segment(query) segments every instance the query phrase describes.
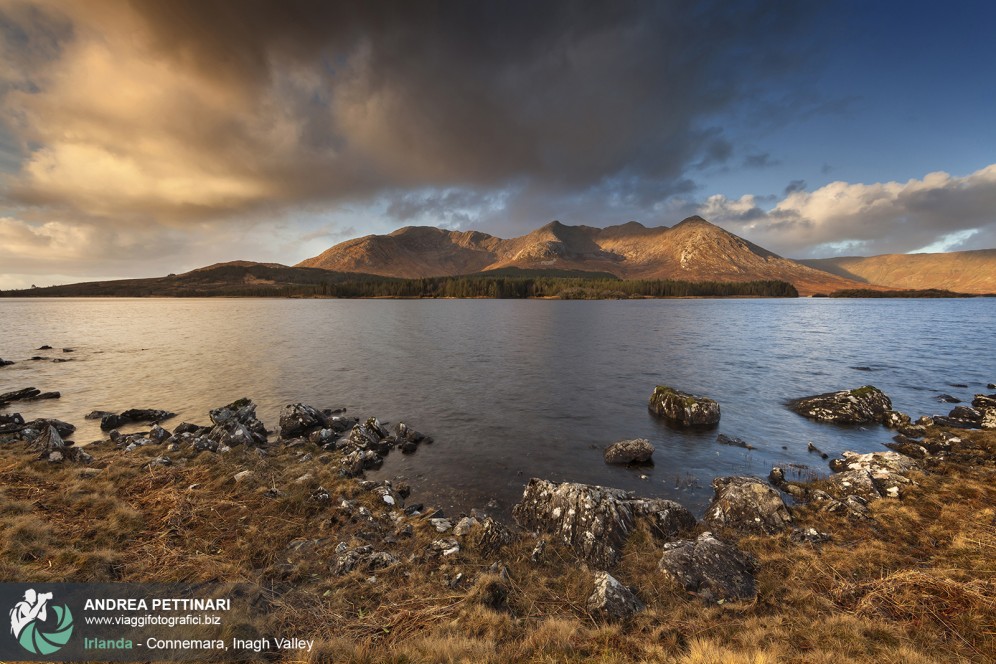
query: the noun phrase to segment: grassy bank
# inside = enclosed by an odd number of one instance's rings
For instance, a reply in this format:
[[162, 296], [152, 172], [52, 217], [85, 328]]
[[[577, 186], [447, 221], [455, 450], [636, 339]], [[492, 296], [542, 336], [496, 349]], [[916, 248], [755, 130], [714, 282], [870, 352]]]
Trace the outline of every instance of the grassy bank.
[[[246, 630], [275, 631], [319, 641], [308, 662], [566, 662], [583, 660], [603, 662], [878, 662], [993, 661], [996, 653], [996, 431], [958, 431], [962, 440], [944, 461], [934, 461], [901, 500], [882, 499], [869, 504], [872, 520], [857, 522], [800, 505], [793, 510], [797, 525], [831, 533], [832, 541], [817, 545], [793, 542], [788, 535], [743, 538], [738, 544], [760, 560], [757, 600], [708, 606], [666, 581], [656, 569], [661, 546], [645, 531], [632, 536], [613, 575], [637, 591], [648, 608], [626, 623], [601, 624], [584, 609], [594, 574], [553, 541], [537, 563], [530, 557], [536, 540], [525, 533], [497, 552], [483, 551], [477, 530], [461, 538], [459, 553], [443, 557], [432, 544], [443, 537], [422, 515], [393, 519], [376, 486], [338, 477], [337, 466], [317, 446], [270, 447], [267, 457], [242, 447], [227, 454], [176, 452], [171, 466], [148, 465], [163, 449], [155, 444], [126, 452], [106, 443], [90, 449], [95, 461], [88, 466], [39, 462], [20, 442], [0, 444], [0, 580], [14, 581], [238, 582], [246, 584], [266, 608]], [[382, 570], [358, 569], [339, 577], [328, 568], [339, 542], [392, 551], [400, 561]], [[246, 469], [255, 472], [236, 482], [234, 475]]]

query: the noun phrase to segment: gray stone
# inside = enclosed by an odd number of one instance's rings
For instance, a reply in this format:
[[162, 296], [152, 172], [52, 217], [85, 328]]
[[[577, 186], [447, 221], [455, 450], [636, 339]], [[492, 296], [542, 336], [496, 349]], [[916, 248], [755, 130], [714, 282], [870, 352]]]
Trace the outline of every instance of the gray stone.
[[567, 545], [580, 557], [596, 567], [609, 568], [618, 561], [620, 550], [640, 519], [646, 519], [655, 532], [673, 532], [683, 523], [694, 523], [694, 517], [678, 504], [671, 501], [642, 500], [623, 490], [598, 486], [572, 483], [556, 484], [533, 477], [525, 488], [522, 501], [513, 508], [513, 516], [522, 527], [552, 534]]
[[605, 449], [603, 456], [606, 463], [617, 464], [644, 463], [650, 461], [655, 449], [653, 445], [647, 439], [635, 439], [631, 440], [625, 440], [614, 443]]
[[681, 540], [665, 544], [664, 552], [657, 566], [663, 574], [703, 600], [713, 602], [741, 599], [750, 599], [756, 596], [755, 575], [758, 569], [756, 561], [749, 555], [741, 551], [734, 546], [716, 539], [712, 534], [707, 532], [692, 540]]
[[636, 597], [634, 593], [607, 572], [601, 571], [595, 574], [594, 588], [592, 594], [588, 597], [586, 605], [589, 611], [600, 619], [610, 621], [617, 621], [626, 619], [645, 609], [645, 605]]
[[887, 411], [891, 411], [892, 406], [891, 401], [883, 392], [872, 386], [864, 386], [859, 388], [805, 397], [788, 402], [789, 408], [802, 416], [819, 421], [840, 424], [857, 424], [883, 420]]
[[715, 494], [703, 520], [712, 529], [733, 531], [739, 535], [771, 535], [786, 529], [792, 524], [792, 517], [778, 491], [766, 483], [754, 477], [724, 477], [714, 479], [712, 483]]
[[688, 427], [712, 427], [717, 425], [721, 416], [719, 404], [710, 398], [693, 395], [678, 391], [668, 386], [658, 385], [650, 398], [648, 407], [652, 413], [665, 419], [673, 424]]
[[281, 439], [293, 438], [299, 436], [305, 436], [312, 431], [325, 427], [327, 423], [326, 416], [315, 408], [301, 403], [286, 405], [281, 412], [279, 422]]

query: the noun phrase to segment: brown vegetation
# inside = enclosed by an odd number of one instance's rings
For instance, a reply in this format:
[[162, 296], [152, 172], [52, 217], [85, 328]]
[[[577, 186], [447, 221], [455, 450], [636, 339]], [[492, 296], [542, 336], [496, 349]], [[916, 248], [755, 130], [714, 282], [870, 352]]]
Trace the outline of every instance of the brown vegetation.
[[[789, 535], [744, 537], [739, 544], [761, 561], [757, 600], [707, 606], [667, 582], [656, 569], [660, 546], [648, 532], [631, 537], [613, 574], [636, 590], [648, 608], [626, 623], [600, 624], [584, 609], [594, 570], [585, 569], [568, 551], [551, 542], [539, 563], [530, 560], [534, 540], [527, 535], [493, 556], [483, 556], [468, 534], [459, 553], [446, 558], [424, 554], [440, 536], [425, 519], [412, 516], [413, 536], [402, 543], [401, 563], [372, 573], [361, 569], [337, 578], [328, 569], [337, 543], [361, 544], [370, 525], [338, 509], [341, 499], [356, 500], [380, 520], [386, 511], [376, 492], [365, 490], [357, 480], [338, 478], [335, 465], [300, 460], [301, 449], [273, 447], [268, 457], [240, 448], [227, 455], [177, 453], [172, 467], [145, 465], [162, 450], [152, 445], [127, 453], [104, 444], [91, 451], [97, 460], [89, 467], [35, 461], [18, 442], [0, 448], [0, 581], [240, 582], [252, 586], [269, 607], [251, 626], [319, 641], [307, 662], [745, 662], [982, 662], [996, 659], [996, 432], [957, 432], [964, 442], [948, 462], [935, 463], [901, 499], [871, 502], [872, 520], [857, 522], [802, 506], [795, 508], [796, 524], [832, 534], [832, 542], [817, 545], [793, 542]], [[331, 500], [314, 500], [317, 487], [327, 488]], [[254, 476], [236, 483], [234, 473], [254, 469]], [[307, 540], [299, 550], [287, 545]]]

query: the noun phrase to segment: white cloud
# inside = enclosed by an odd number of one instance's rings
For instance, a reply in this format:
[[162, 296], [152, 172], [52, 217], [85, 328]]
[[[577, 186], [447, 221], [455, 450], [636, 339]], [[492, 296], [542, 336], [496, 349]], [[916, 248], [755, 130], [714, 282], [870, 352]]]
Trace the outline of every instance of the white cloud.
[[965, 176], [936, 172], [906, 182], [862, 183], [832, 182], [812, 192], [791, 191], [770, 210], [763, 210], [752, 195], [731, 199], [721, 195], [712, 196], [696, 208], [697, 213], [779, 253], [798, 256], [837, 253], [840, 249], [861, 247], [864, 253], [907, 252], [921, 250], [948, 250], [965, 247], [968, 240], [979, 242], [991, 241], [996, 231], [996, 163]]

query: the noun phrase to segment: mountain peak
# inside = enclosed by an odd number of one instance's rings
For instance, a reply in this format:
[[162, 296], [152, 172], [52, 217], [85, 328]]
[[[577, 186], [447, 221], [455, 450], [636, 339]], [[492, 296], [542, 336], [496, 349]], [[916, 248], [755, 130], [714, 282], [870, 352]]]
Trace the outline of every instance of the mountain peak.
[[693, 215], [686, 218], [674, 226], [677, 228], [678, 226], [691, 225], [703, 225], [713, 227], [717, 226], [698, 215]]

